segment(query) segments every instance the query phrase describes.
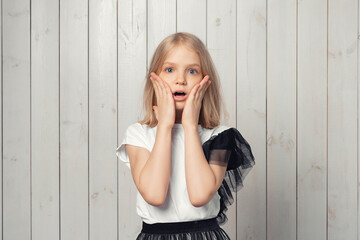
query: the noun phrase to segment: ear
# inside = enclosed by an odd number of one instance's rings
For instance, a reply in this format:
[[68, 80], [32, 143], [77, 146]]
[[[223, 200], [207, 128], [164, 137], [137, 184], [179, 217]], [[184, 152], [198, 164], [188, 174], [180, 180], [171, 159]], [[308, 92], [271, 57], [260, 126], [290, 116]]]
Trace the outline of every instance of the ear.
[[156, 106], [154, 106], [152, 107], [154, 112], [155, 112], [156, 119], [158, 120], [158, 107]]

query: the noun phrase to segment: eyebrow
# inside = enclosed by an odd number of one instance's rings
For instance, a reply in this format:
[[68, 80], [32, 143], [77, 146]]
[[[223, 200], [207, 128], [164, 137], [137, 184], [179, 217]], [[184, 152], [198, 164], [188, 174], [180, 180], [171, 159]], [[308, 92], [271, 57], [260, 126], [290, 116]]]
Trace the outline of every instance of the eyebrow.
[[[200, 69], [200, 65], [196, 63], [191, 64], [187, 65], [188, 66], [198, 66]], [[164, 62], [164, 64], [178, 65], [176, 63], [168, 62]]]

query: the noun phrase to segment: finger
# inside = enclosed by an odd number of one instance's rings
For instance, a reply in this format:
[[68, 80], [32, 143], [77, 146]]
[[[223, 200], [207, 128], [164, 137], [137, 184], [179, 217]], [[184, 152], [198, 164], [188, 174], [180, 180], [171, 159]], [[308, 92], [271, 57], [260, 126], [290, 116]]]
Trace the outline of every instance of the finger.
[[200, 87], [200, 84], [199, 83], [195, 85], [191, 91], [189, 95], [189, 97], [195, 97], [196, 95], [196, 93]]
[[165, 87], [163, 81], [159, 76], [154, 73], [153, 76], [153, 77], [157, 82], [159, 87], [159, 91], [160, 91], [162, 97], [166, 92]]
[[206, 75], [200, 82], [199, 84], [198, 82], [198, 86], [195, 85], [194, 94], [195, 98], [197, 94], [199, 92], [203, 89], [203, 86], [208, 82], [206, 82], [208, 78], [208, 75]]
[[157, 75], [153, 72], [151, 72], [150, 75], [150, 79], [152, 79], [152, 81], [157, 88], [158, 96], [161, 97], [161, 87], [159, 82], [157, 78]]
[[150, 75], [153, 77], [159, 76], [154, 72], [151, 72]]
[[207, 90], [211, 83], [211, 81], [207, 79], [209, 79], [207, 76], [206, 80], [204, 77], [205, 81], [201, 87], [199, 87], [198, 91], [196, 93], [196, 97], [197, 99], [200, 98], [202, 99], [205, 94], [206, 90]]
[[201, 84], [201, 88], [205, 85], [206, 87], [206, 85], [209, 81], [209, 77], [207, 74], [203, 79], [200, 84]]
[[207, 74], [201, 81], [199, 84], [199, 87], [195, 93], [195, 95], [196, 97], [198, 93], [201, 93], [208, 83], [209, 76]]
[[151, 77], [150, 78], [150, 79], [153, 85], [155, 92], [155, 94], [156, 96], [158, 102], [160, 97], [158, 82], [157, 84], [156, 80]]
[[159, 79], [155, 78], [153, 78], [155, 83], [156, 83], [157, 87], [158, 87], [158, 91], [159, 97], [160, 99], [164, 94], [164, 87], [162, 85], [161, 81]]
[[168, 95], [172, 97], [172, 92], [170, 87], [167, 82], [163, 81], [165, 88], [167, 96]]

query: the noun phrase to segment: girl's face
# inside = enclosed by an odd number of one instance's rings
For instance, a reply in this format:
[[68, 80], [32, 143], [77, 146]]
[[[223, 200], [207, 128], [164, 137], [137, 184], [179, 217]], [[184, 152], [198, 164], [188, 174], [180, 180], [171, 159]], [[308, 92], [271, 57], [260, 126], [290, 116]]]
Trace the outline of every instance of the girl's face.
[[[200, 59], [197, 53], [193, 50], [189, 48], [182, 45], [179, 45], [170, 51], [167, 56], [162, 67], [159, 76], [162, 79], [170, 86], [173, 96], [175, 102], [175, 106], [177, 110], [183, 109], [188, 95], [195, 84], [199, 83], [203, 79], [203, 75], [201, 71]], [[175, 94], [175, 92], [183, 92], [187, 95], [184, 96]]]

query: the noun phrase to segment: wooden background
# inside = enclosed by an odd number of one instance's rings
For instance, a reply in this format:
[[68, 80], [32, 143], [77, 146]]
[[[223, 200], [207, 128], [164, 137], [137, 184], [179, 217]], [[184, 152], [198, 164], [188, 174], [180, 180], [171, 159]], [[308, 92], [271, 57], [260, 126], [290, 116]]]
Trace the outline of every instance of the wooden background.
[[227, 213], [229, 220], [223, 227], [234, 240], [359, 240], [359, 179], [358, 152], [360, 148], [358, 119], [359, 105], [359, 4], [357, 0], [196, 0], [1, 0], [1, 87], [0, 135], [1, 147], [0, 236], [5, 240], [134, 240], [141, 228], [141, 221], [135, 210], [135, 189], [129, 169], [116, 158], [115, 151], [127, 126], [139, 119], [142, 93], [147, 66], [157, 44], [165, 37], [175, 32], [184, 31], [196, 34], [207, 45], [219, 72], [230, 118], [225, 124], [236, 127], [250, 143], [256, 159], [256, 164], [245, 180], [245, 187], [238, 193], [236, 201]]

